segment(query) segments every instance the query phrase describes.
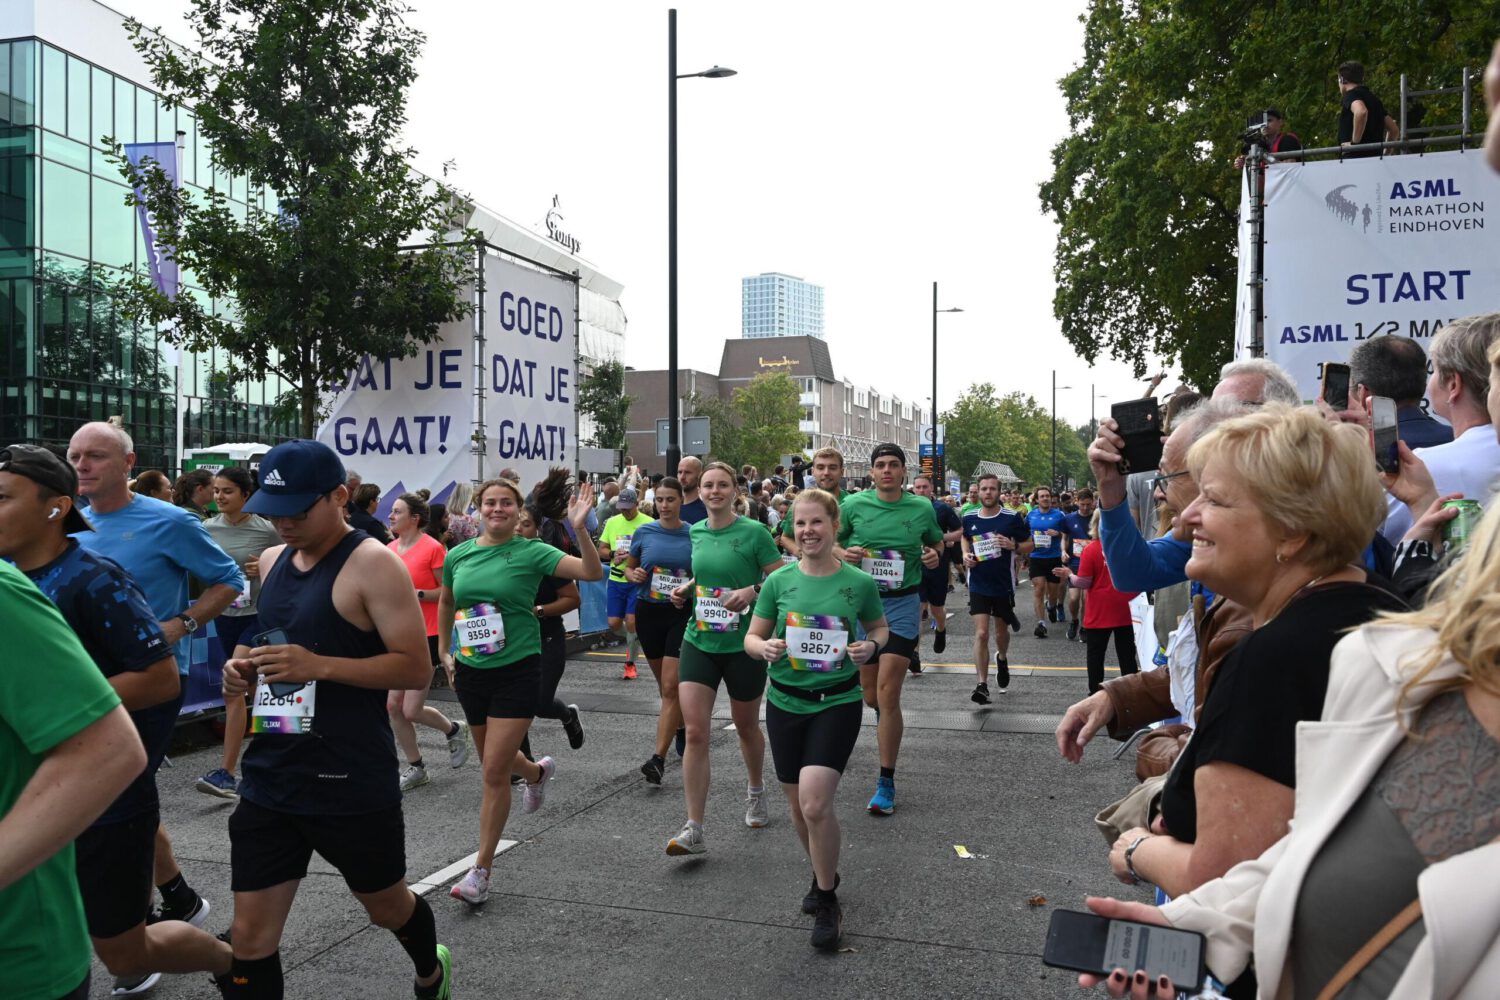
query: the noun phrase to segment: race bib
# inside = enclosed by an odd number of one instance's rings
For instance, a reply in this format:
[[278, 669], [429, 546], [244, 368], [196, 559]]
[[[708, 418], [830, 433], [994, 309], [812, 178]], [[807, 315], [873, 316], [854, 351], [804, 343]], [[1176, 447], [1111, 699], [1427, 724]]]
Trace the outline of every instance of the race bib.
[[1074, 539], [1071, 544], [1072, 546], [1072, 557], [1076, 559], [1080, 558], [1087, 544], [1087, 540]]
[[245, 584], [242, 590], [229, 606], [232, 609], [242, 609], [250, 606], [252, 602], [252, 581], [247, 575], [245, 578]]
[[481, 603], [467, 609], [460, 610], [456, 613], [451, 645], [466, 657], [486, 656], [498, 653], [505, 647], [505, 635], [503, 617], [497, 608], [490, 604]]
[[861, 562], [861, 568], [873, 578], [879, 590], [886, 591], [900, 589], [904, 581], [905, 569], [904, 558], [900, 552], [895, 550], [876, 551], [874, 556], [864, 558]]
[[1034, 530], [1032, 534], [1034, 549], [1039, 550], [1052, 547], [1052, 537], [1044, 530]]
[[721, 602], [721, 598], [730, 592], [730, 588], [712, 588], [699, 585], [695, 588], [696, 596], [694, 613], [697, 631], [726, 632], [737, 630], [740, 620], [740, 614], [726, 609]]
[[998, 533], [985, 533], [971, 537], [971, 543], [975, 561], [986, 561], [1001, 558], [1006, 551], [1001, 544], [1002, 536]]
[[622, 555], [628, 555], [631, 545], [633, 535], [624, 535], [616, 539], [615, 546], [616, 553]]
[[655, 601], [671, 601], [673, 592], [686, 584], [691, 576], [690, 570], [683, 568], [673, 568], [653, 567], [649, 585], [649, 599]]
[[798, 557], [788, 552], [783, 552], [781, 559], [783, 565], [792, 565], [797, 563]]
[[316, 680], [304, 684], [292, 683], [268, 683], [262, 677], [256, 687], [252, 711], [251, 731], [256, 734], [305, 735], [313, 732], [316, 698]]
[[849, 633], [842, 619], [832, 616], [805, 615], [788, 611], [786, 618], [785, 640], [787, 644], [786, 654], [792, 669], [816, 672], [829, 672], [841, 669], [848, 650]]

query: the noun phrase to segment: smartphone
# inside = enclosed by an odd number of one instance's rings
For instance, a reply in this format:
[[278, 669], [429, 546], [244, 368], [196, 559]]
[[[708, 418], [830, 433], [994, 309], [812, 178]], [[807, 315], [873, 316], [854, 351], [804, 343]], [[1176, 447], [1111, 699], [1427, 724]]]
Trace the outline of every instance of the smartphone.
[[1388, 397], [1372, 397], [1371, 428], [1370, 434], [1377, 467], [1383, 472], [1394, 475], [1399, 472], [1399, 427], [1395, 401]]
[[1350, 382], [1350, 366], [1342, 363], [1326, 362], [1323, 365], [1323, 376], [1321, 398], [1334, 410], [1348, 410]]
[[1151, 981], [1166, 974], [1178, 990], [1193, 990], [1205, 980], [1205, 938], [1201, 933], [1129, 921], [1110, 919], [1088, 912], [1056, 910], [1052, 915], [1043, 955], [1043, 962], [1050, 966], [1107, 976], [1116, 968], [1124, 969], [1128, 975], [1143, 969]]
[[[290, 640], [283, 628], [272, 628], [255, 635], [251, 641], [252, 647], [276, 645], [290, 645]], [[271, 683], [270, 688], [272, 694], [278, 697], [286, 697], [306, 685], [294, 681], [285, 683]]]
[[1117, 433], [1126, 441], [1118, 467], [1122, 475], [1158, 469], [1162, 450], [1160, 415], [1157, 401], [1154, 396], [1111, 405], [1111, 415], [1117, 425]]

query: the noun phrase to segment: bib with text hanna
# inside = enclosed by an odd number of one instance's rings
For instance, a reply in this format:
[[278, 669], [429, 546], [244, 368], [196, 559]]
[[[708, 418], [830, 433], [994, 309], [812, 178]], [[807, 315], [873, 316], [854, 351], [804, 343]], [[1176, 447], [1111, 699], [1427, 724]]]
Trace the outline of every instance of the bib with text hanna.
[[731, 588], [716, 588], [697, 585], [694, 616], [697, 631], [726, 632], [737, 630], [740, 620], [740, 614], [726, 609], [721, 602], [722, 597], [730, 593]]

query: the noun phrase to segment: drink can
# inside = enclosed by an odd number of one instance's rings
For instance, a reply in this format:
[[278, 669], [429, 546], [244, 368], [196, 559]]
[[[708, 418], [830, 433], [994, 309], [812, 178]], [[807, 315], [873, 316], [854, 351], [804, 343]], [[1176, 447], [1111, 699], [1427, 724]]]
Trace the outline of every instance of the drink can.
[[1477, 501], [1470, 499], [1455, 499], [1443, 503], [1443, 509], [1454, 508], [1459, 510], [1459, 514], [1446, 524], [1444, 530], [1445, 545], [1454, 551], [1462, 551], [1467, 545], [1483, 514], [1482, 507]]

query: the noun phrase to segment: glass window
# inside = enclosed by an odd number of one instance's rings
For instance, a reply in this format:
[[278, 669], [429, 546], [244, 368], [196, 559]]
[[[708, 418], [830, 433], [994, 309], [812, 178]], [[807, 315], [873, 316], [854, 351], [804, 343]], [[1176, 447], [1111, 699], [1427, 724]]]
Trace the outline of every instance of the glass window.
[[81, 60], [70, 56], [68, 60], [68, 79], [67, 92], [68, 114], [68, 133], [71, 138], [88, 144], [92, 139], [90, 125], [90, 67]]
[[197, 126], [195, 118], [183, 108], [179, 115], [179, 126], [185, 133], [183, 144], [182, 171], [181, 184], [197, 184], [196, 172], [198, 145], [196, 136]]
[[10, 80], [10, 54], [11, 46], [0, 42], [0, 126], [8, 123], [11, 117], [10, 102], [11, 85]]
[[67, 91], [66, 86], [67, 58], [62, 52], [49, 46], [43, 46], [42, 73], [42, 125], [56, 132], [66, 134]]
[[92, 180], [93, 198], [92, 225], [92, 257], [95, 262], [111, 267], [130, 269], [136, 258], [136, 244], [141, 241], [137, 209], [124, 204], [129, 188], [95, 176]]
[[29, 248], [34, 246], [34, 158], [27, 156], [0, 157], [0, 246], [8, 248]]
[[157, 101], [155, 95], [150, 92], [135, 86], [136, 106], [136, 142], [151, 142], [156, 141], [161, 137], [156, 134], [156, 107]]
[[176, 109], [168, 108], [159, 100], [155, 102], [157, 106], [157, 124], [156, 129], [158, 141], [176, 141]]
[[28, 41], [11, 44], [10, 51], [11, 74], [10, 93], [11, 98], [10, 119], [13, 125], [35, 125], [36, 86], [34, 69], [36, 43]]
[[89, 256], [89, 179], [88, 174], [44, 159], [42, 169], [42, 244], [46, 249], [85, 259]]
[[114, 80], [115, 138], [123, 144], [135, 142], [134, 113], [135, 109], [134, 86], [125, 80], [116, 76]]
[[113, 117], [113, 95], [114, 87], [112, 75], [95, 67], [92, 71], [92, 122], [91, 133], [87, 141], [98, 148], [103, 146], [102, 137], [115, 135]]
[[47, 131], [42, 133], [42, 155], [85, 171], [89, 170], [90, 150], [82, 144]]

